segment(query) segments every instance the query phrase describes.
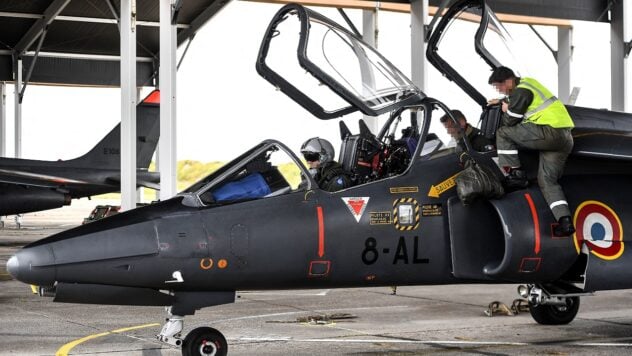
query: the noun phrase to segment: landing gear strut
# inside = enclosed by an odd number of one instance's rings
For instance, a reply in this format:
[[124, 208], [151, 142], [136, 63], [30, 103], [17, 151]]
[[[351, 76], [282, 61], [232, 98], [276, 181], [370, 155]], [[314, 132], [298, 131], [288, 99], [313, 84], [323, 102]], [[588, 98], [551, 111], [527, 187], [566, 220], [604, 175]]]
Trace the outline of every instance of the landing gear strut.
[[183, 326], [184, 316], [172, 315], [168, 309], [169, 316], [166, 320], [166, 322], [161, 329], [161, 333], [157, 335], [157, 339], [162, 342], [164, 342], [174, 346], [181, 346], [183, 341], [181, 337], [181, 333]]
[[533, 285], [527, 286], [519, 286], [518, 291], [521, 296], [527, 298], [529, 305], [529, 311], [534, 320], [540, 324], [547, 325], [562, 325], [570, 323], [574, 319], [578, 312], [580, 303], [580, 295], [590, 295], [590, 293], [560, 293], [554, 294], [546, 290], [543, 286]]
[[194, 329], [182, 340], [181, 333], [183, 328], [184, 316], [172, 315], [168, 308], [169, 316], [162, 328], [160, 334], [156, 336], [160, 341], [175, 346], [182, 347], [182, 356], [223, 356], [227, 355], [228, 345], [226, 339], [218, 330], [208, 327], [201, 327]]

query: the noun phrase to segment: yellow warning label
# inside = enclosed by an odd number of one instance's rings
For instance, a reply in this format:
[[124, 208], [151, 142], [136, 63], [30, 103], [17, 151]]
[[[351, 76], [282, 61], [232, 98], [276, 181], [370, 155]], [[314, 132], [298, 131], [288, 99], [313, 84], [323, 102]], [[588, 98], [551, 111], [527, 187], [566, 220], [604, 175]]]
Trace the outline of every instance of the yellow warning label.
[[456, 177], [460, 172], [435, 185], [432, 185], [428, 193], [428, 196], [434, 198], [439, 198], [440, 195], [452, 188], [456, 185], [455, 179]]
[[417, 193], [418, 191], [418, 187], [414, 186], [409, 186], [411, 187], [393, 187], [389, 188], [391, 194], [395, 194], [412, 193]]

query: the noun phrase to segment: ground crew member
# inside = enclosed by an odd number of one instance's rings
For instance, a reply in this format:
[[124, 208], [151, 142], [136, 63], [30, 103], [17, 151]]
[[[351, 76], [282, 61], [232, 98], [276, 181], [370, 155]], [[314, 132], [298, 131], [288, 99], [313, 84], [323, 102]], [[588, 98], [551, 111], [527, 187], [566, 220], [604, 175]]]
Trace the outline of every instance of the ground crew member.
[[573, 139], [571, 133], [574, 124], [563, 103], [541, 84], [533, 78], [520, 78], [509, 68], [501, 66], [495, 69], [489, 79], [489, 84], [493, 85], [500, 93], [509, 96], [502, 102], [503, 124], [497, 131], [496, 144], [500, 167], [507, 173], [506, 184], [508, 188], [524, 188], [528, 186], [526, 175], [522, 169], [518, 154], [518, 148], [534, 149], [539, 151], [538, 183], [549, 206], [558, 222], [553, 233], [559, 236], [569, 236], [575, 231], [566, 199], [558, 180], [562, 175], [566, 160], [573, 147]]
[[310, 173], [314, 178], [321, 189], [332, 192], [346, 188], [351, 186], [351, 178], [343, 169], [341, 165], [333, 160], [335, 153], [334, 149], [330, 142], [321, 138], [315, 137], [309, 139], [303, 143], [300, 150], [308, 165]]
[[462, 136], [464, 134], [473, 149], [480, 152], [493, 150], [494, 146], [494, 142], [492, 140], [485, 137], [480, 130], [470, 125], [467, 121], [463, 113], [459, 110], [450, 110], [450, 114], [457, 120], [458, 126], [447, 113], [439, 119], [444, 126], [446, 130], [457, 143], [461, 150], [466, 151], [466, 147]]

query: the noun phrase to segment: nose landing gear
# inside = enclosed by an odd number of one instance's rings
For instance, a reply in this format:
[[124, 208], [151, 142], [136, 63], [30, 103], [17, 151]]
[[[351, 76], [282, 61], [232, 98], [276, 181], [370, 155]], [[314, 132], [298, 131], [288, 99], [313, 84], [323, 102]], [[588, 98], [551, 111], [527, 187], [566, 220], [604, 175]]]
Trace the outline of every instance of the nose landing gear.
[[181, 338], [181, 332], [183, 328], [184, 317], [170, 314], [159, 335], [157, 335], [158, 340], [176, 346], [181, 346], [183, 356], [223, 356], [227, 355], [228, 345], [226, 340], [222, 333], [215, 329], [208, 327], [201, 327], [194, 329], [188, 333], [184, 339]]

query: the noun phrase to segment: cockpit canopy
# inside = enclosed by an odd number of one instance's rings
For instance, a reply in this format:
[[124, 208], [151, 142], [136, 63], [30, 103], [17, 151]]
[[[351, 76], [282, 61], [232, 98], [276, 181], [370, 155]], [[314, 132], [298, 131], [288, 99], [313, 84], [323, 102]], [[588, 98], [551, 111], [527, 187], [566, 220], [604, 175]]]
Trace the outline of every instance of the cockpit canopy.
[[[379, 53], [352, 33], [323, 16], [299, 5], [289, 4], [282, 8], [272, 21], [265, 35], [260, 49], [256, 67], [259, 74], [317, 117], [323, 119], [336, 118], [358, 110], [367, 115], [374, 116], [397, 109], [403, 106], [417, 103], [426, 96], [402, 73]], [[298, 62], [287, 63], [287, 48], [296, 48]]]
[[493, 97], [497, 94], [487, 82], [492, 69], [501, 66], [511, 67], [517, 74], [525, 74], [521, 64], [516, 58], [514, 54], [518, 52], [510, 35], [493, 11], [488, 7], [484, 0], [457, 0], [447, 9], [430, 35], [427, 50], [427, 58], [440, 72], [459, 86], [480, 106], [485, 106], [487, 98]]

